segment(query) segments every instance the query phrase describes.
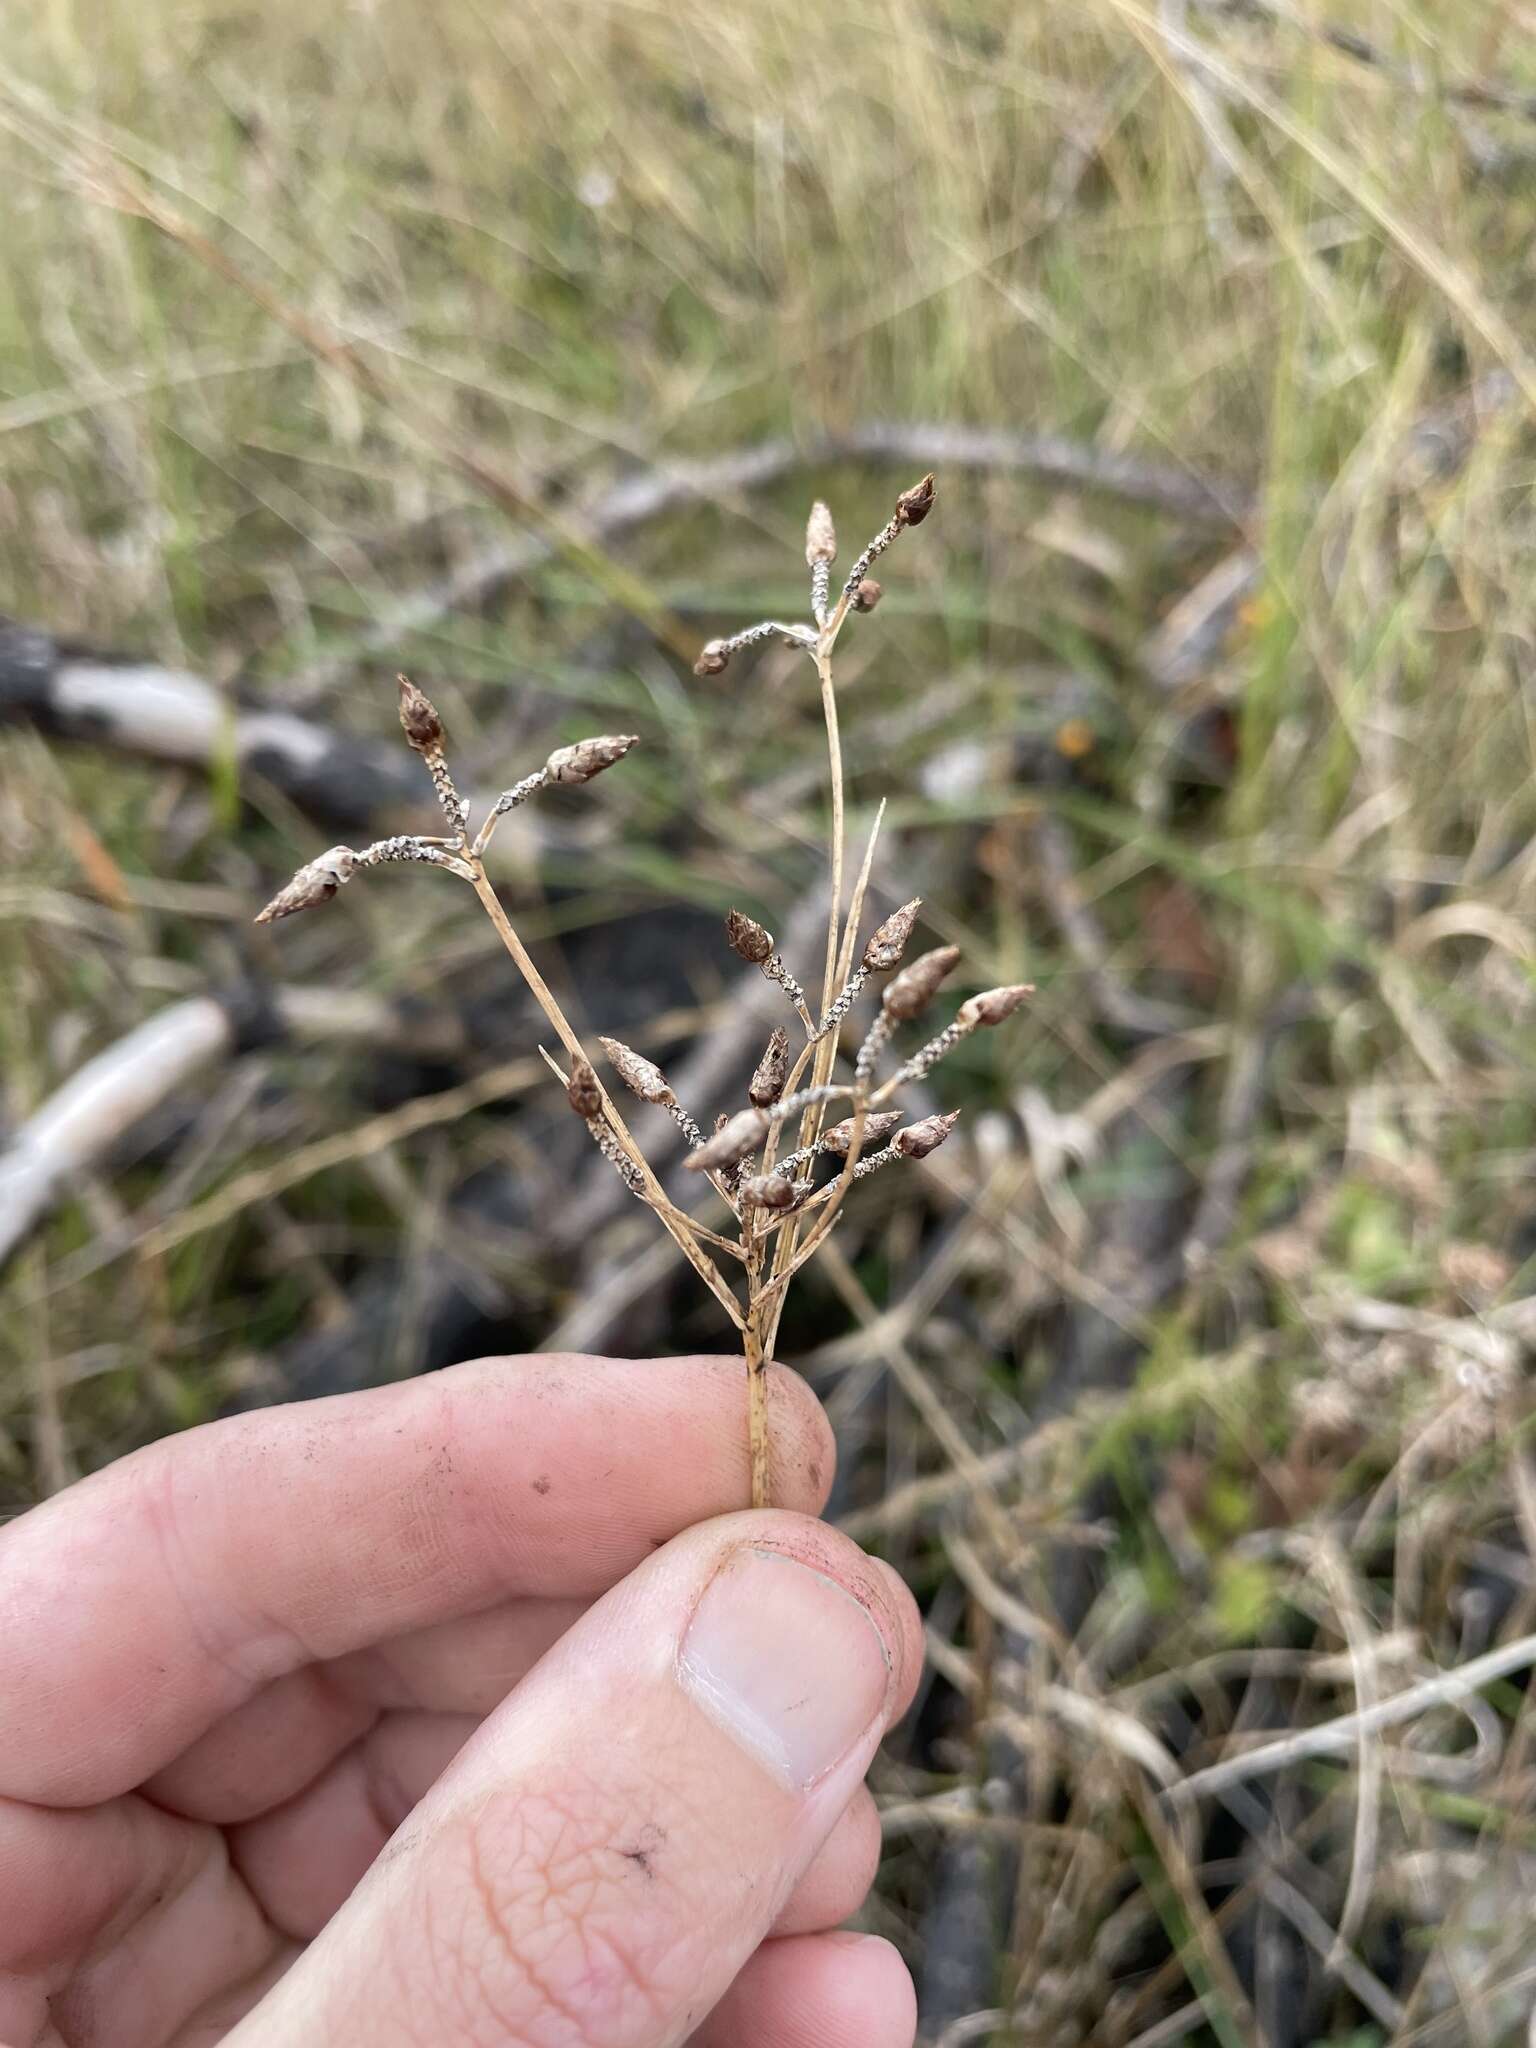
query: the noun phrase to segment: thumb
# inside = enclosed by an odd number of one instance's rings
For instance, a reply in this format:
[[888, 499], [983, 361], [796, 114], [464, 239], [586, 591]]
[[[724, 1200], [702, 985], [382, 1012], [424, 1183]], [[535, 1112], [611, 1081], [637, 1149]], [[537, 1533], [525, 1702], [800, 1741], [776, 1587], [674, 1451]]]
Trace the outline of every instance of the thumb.
[[667, 1545], [587, 1613], [479, 1731], [387, 1846], [348, 1904], [230, 2038], [229, 2048], [479, 2048], [490, 2042], [549, 2048], [671, 2048], [703, 2021], [765, 1938], [794, 1886], [856, 1791], [887, 1725], [909, 1700], [921, 1659], [920, 1622], [899, 1580], [832, 1529], [798, 1516], [762, 1511], [703, 1523]]

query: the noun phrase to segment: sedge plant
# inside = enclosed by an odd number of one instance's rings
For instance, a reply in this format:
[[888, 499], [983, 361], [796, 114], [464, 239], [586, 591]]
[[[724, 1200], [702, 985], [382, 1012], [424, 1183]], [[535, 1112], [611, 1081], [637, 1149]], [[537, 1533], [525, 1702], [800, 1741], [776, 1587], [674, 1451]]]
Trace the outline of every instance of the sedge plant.
[[[574, 1111], [629, 1190], [650, 1209], [725, 1313], [739, 1340], [745, 1368], [751, 1502], [765, 1506], [773, 1496], [767, 1383], [788, 1287], [833, 1229], [851, 1188], [878, 1171], [931, 1154], [952, 1131], [959, 1112], [908, 1119], [894, 1100], [972, 1032], [1004, 1022], [1033, 991], [1026, 984], [997, 987], [967, 998], [952, 1021], [910, 1052], [899, 1051], [898, 1036], [921, 1018], [961, 958], [955, 946], [940, 946], [905, 959], [922, 905], [914, 898], [859, 940], [875, 842], [873, 833], [851, 890], [846, 885], [844, 781], [833, 662], [838, 639], [852, 614], [872, 611], [882, 592], [870, 569], [903, 533], [924, 523], [936, 501], [932, 475], [899, 494], [890, 520], [862, 550], [833, 598], [831, 576], [838, 548], [827, 505], [814, 504], [805, 534], [811, 617], [807, 622], [764, 621], [704, 646], [694, 666], [699, 677], [719, 677], [746, 648], [772, 639], [802, 650], [815, 665], [826, 732], [830, 786], [829, 901], [819, 1000], [811, 1000], [763, 925], [735, 909], [726, 918], [727, 943], [780, 990], [786, 1008], [751, 1076], [745, 1105], [720, 1113], [707, 1133], [655, 1063], [613, 1037], [597, 1041], [605, 1066], [628, 1093], [669, 1113], [688, 1142], [684, 1165], [700, 1190], [693, 1203], [671, 1198], [650, 1166], [591, 1058], [515, 929], [486, 872], [485, 856], [500, 819], [552, 785], [585, 784], [616, 764], [638, 743], [633, 735], [598, 735], [564, 747], [497, 797], [476, 829], [448, 764], [443, 723], [427, 695], [400, 676], [400, 714], [406, 740], [424, 762], [444, 818], [442, 835], [395, 835], [359, 849], [336, 845], [303, 866], [256, 917], [265, 924], [324, 903], [362, 870], [397, 863], [427, 863], [469, 884], [560, 1042], [565, 1064], [550, 1060]], [[883, 983], [870, 1026], [845, 1046], [846, 1026], [869, 983]]]

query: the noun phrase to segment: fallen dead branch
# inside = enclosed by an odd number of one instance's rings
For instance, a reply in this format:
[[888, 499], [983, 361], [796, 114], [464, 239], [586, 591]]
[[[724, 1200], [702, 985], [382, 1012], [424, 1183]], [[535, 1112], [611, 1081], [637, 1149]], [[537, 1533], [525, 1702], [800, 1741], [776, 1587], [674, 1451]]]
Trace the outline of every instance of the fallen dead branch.
[[27, 1119], [0, 1152], [0, 1268], [82, 1177], [99, 1170], [138, 1125], [208, 1068], [241, 1052], [285, 1040], [374, 1042], [396, 1034], [397, 1018], [392, 1003], [363, 993], [290, 987], [265, 990], [247, 986], [231, 992], [190, 998], [157, 1013], [85, 1064]]
[[1536, 92], [1496, 79], [1448, 77], [1400, 60], [1352, 26], [1313, 17], [1281, 0], [1201, 0], [1202, 9], [1214, 17], [1260, 22], [1292, 30], [1364, 68], [1378, 72], [1393, 85], [1421, 97], [1480, 112], [1511, 115], [1526, 122], [1536, 122]]
[[[241, 768], [263, 777], [309, 815], [359, 826], [388, 811], [420, 808], [420, 787], [396, 749], [283, 708], [244, 707], [200, 675], [118, 653], [100, 653], [22, 623], [0, 620], [0, 722], [28, 722], [61, 737], [202, 770], [232, 753]], [[1242, 486], [1170, 465], [1114, 453], [1065, 436], [976, 427], [874, 422], [806, 444], [778, 438], [705, 460], [664, 463], [615, 483], [580, 509], [579, 524], [590, 541], [607, 543], [688, 503], [727, 503], [798, 470], [842, 460], [908, 460], [1022, 475], [1124, 498], [1201, 524], [1240, 525], [1252, 510]], [[556, 557], [560, 543], [542, 532], [529, 532], [479, 550], [442, 579], [383, 611], [349, 651], [306, 670], [300, 680], [308, 693], [332, 687], [358, 665], [457, 612], [471, 610]]]
[[119, 655], [97, 653], [34, 628], [0, 618], [0, 724], [26, 722], [44, 732], [154, 761], [207, 771], [232, 757], [241, 774], [263, 777], [304, 812], [340, 824], [361, 825], [386, 812], [424, 810], [420, 788], [392, 746], [348, 734], [288, 710], [241, 707], [201, 675]]
[[[1200, 525], [1243, 528], [1255, 510], [1247, 486], [1196, 469], [1111, 451], [1066, 435], [930, 422], [873, 422], [857, 423], [841, 433], [800, 441], [776, 437], [702, 460], [664, 458], [586, 498], [574, 515], [589, 540], [606, 544], [679, 508], [703, 502], [727, 506], [794, 473], [850, 461], [877, 461], [1028, 476], [1046, 483], [1122, 499]], [[482, 547], [436, 582], [383, 610], [351, 650], [306, 670], [302, 680], [311, 691], [333, 685], [364, 659], [395, 651], [404, 637], [431, 629], [456, 612], [472, 611], [558, 556], [558, 542], [533, 530]]]

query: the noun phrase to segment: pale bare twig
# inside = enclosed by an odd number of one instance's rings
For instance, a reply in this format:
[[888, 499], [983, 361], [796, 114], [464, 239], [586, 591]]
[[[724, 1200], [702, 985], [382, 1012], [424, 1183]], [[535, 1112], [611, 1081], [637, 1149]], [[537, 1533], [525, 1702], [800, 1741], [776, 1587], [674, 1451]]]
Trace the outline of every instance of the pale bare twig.
[[1438, 1706], [1460, 1704], [1500, 1678], [1536, 1665], [1536, 1635], [1527, 1635], [1489, 1651], [1481, 1656], [1420, 1681], [1365, 1708], [1292, 1733], [1191, 1774], [1169, 1795], [1183, 1802], [1217, 1793], [1228, 1787], [1316, 1757], [1347, 1755], [1364, 1737], [1415, 1719]]
[[[102, 1170], [118, 1146], [155, 1110], [209, 1068], [234, 1055], [243, 1042], [319, 1042], [351, 1039], [373, 1042], [398, 1037], [402, 1021], [392, 1004], [363, 993], [282, 987], [260, 990], [245, 986], [227, 994], [193, 997], [157, 1013], [88, 1061], [25, 1121], [0, 1150], [0, 1265], [83, 1179]], [[426, 1028], [419, 1019], [415, 1027], [419, 1042]]]

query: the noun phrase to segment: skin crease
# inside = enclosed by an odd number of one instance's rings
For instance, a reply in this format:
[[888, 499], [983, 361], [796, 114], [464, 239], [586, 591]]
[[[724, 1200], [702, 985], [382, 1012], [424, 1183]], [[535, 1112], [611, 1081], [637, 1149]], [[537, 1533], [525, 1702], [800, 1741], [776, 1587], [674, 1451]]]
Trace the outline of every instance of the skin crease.
[[[539, 1356], [487, 1361], [372, 1392], [234, 1418], [149, 1446], [0, 1531], [0, 1898], [0, 2048], [427, 2048], [668, 2048], [689, 2039], [703, 2048], [909, 2048], [915, 2023], [906, 1969], [887, 1945], [831, 1932], [860, 1906], [878, 1858], [879, 1826], [861, 1777], [882, 1732], [907, 1706], [922, 1659], [917, 1614], [896, 1576], [817, 1521], [834, 1469], [827, 1422], [804, 1384], [775, 1366], [770, 1389], [777, 1510], [737, 1514], [748, 1480], [740, 1359], [622, 1361]], [[804, 1782], [681, 1676], [680, 1649], [720, 1588], [726, 1636], [753, 1645], [765, 1566], [771, 1602], [809, 1588], [826, 1638], [806, 1694], [839, 1731], [833, 1758]]]

